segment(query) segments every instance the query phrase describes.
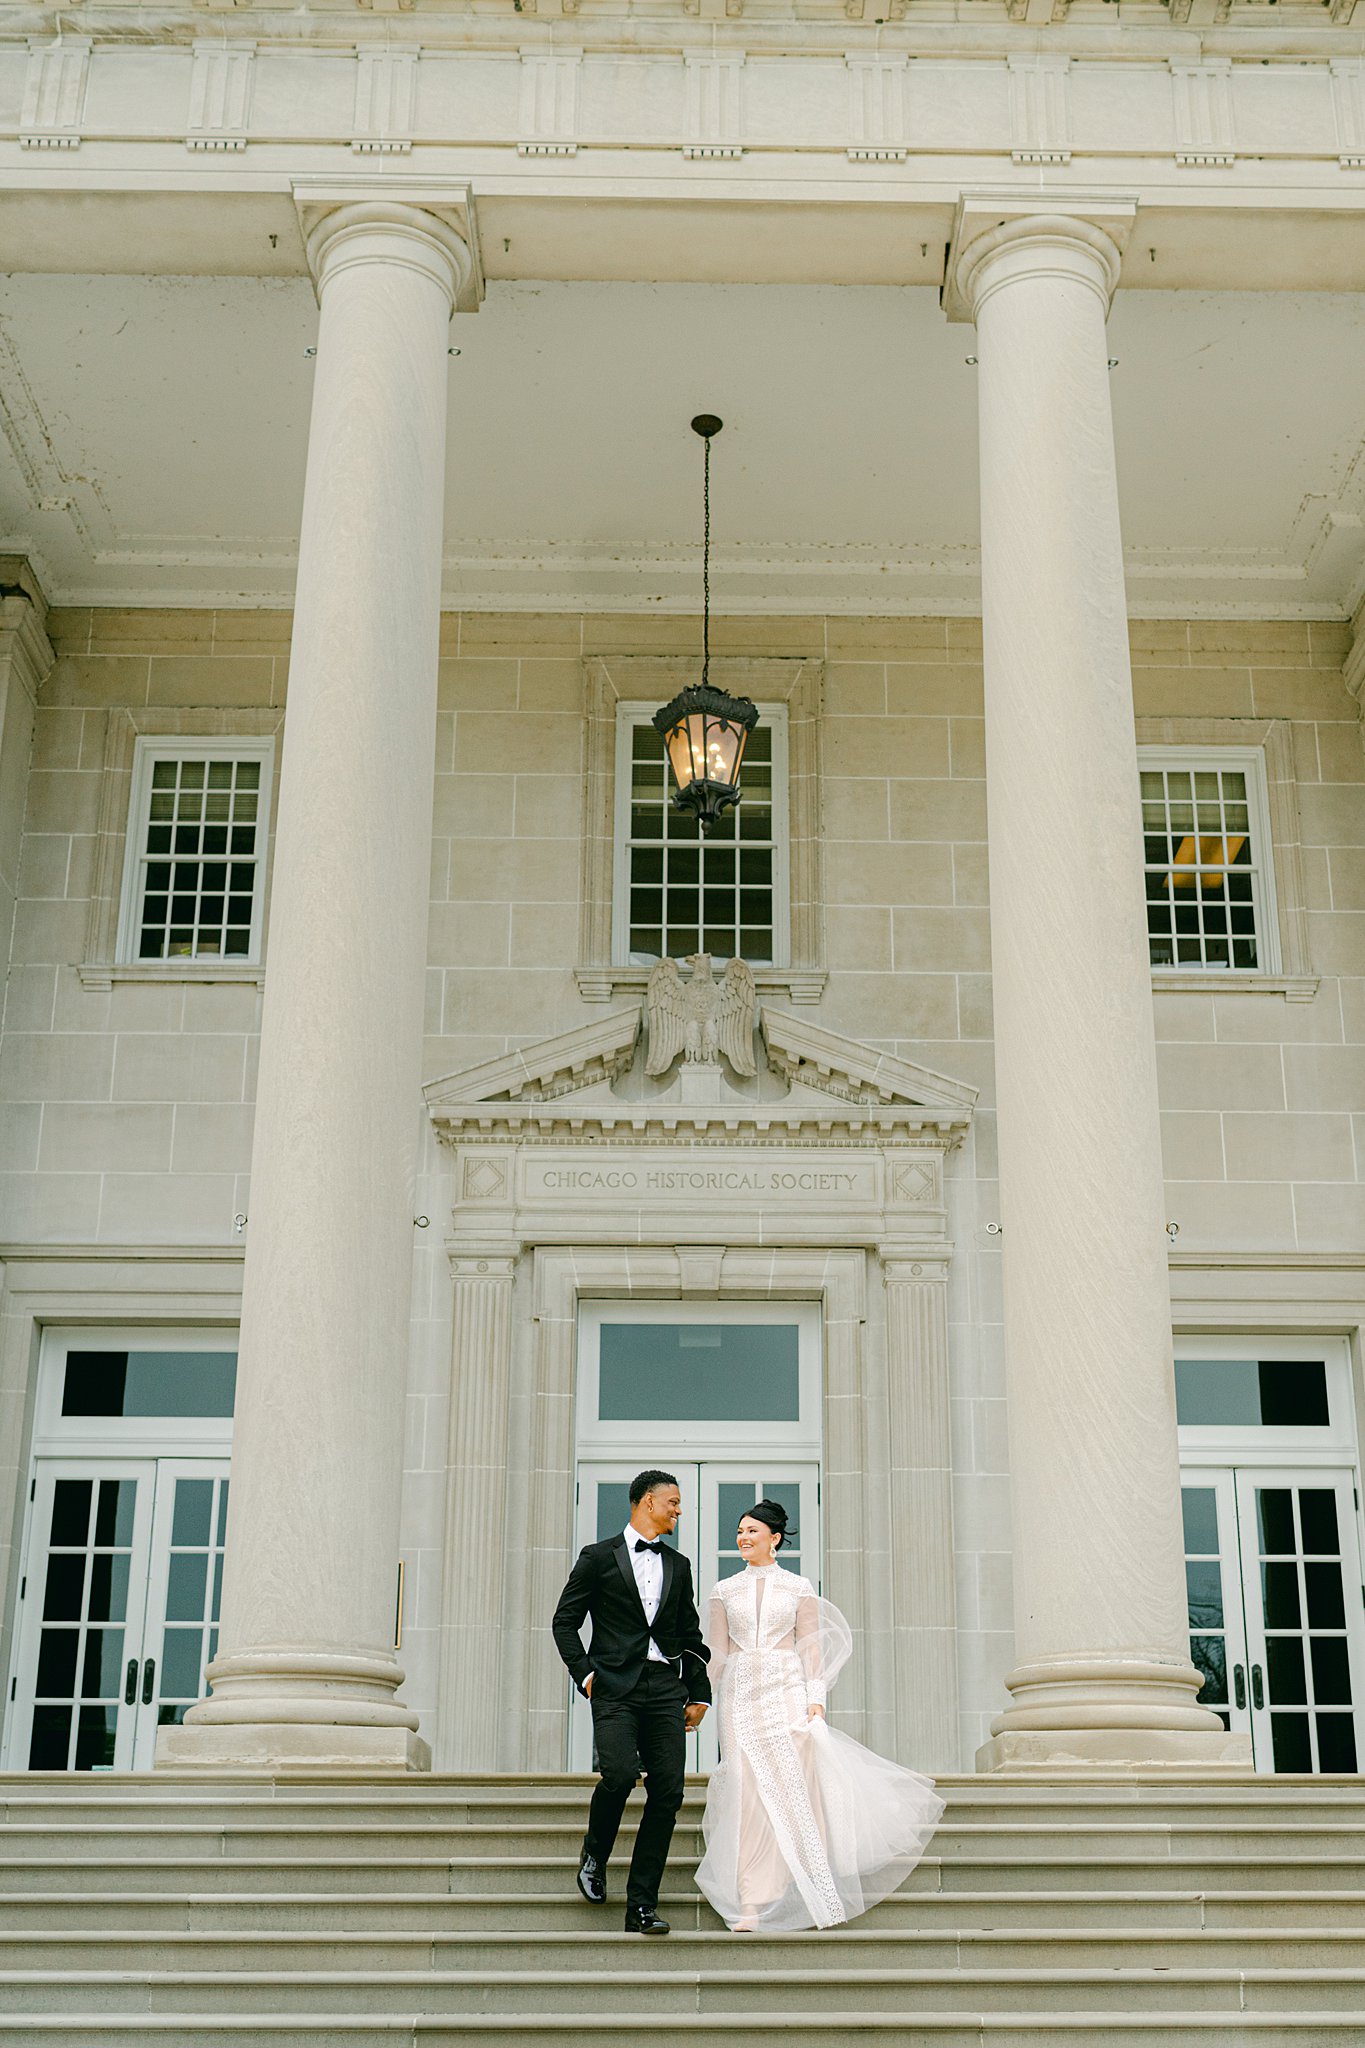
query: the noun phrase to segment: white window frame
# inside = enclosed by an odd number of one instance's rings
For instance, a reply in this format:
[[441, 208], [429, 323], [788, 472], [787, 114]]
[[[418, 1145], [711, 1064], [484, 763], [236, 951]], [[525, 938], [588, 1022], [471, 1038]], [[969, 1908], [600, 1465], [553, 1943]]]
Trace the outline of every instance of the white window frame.
[[[1360, 1609], [1354, 1608], [1352, 1562], [1365, 1551], [1365, 1522], [1362, 1518], [1356, 1402], [1349, 1339], [1340, 1335], [1273, 1335], [1244, 1330], [1231, 1335], [1175, 1335], [1174, 1354], [1184, 1359], [1323, 1360], [1326, 1370], [1329, 1422], [1323, 1427], [1204, 1425], [1180, 1424], [1178, 1429], [1180, 1486], [1213, 1490], [1219, 1497], [1220, 1564], [1224, 1567], [1224, 1622], [1228, 1695], [1226, 1705], [1233, 1733], [1254, 1734], [1258, 1771], [1271, 1774], [1269, 1713], [1250, 1704], [1236, 1706], [1232, 1667], [1265, 1663], [1265, 1629], [1255, 1595], [1244, 1588], [1249, 1561], [1240, 1543], [1248, 1487], [1258, 1484], [1300, 1484], [1316, 1472], [1325, 1486], [1340, 1478], [1352, 1489], [1349, 1501], [1341, 1495], [1350, 1522], [1340, 1538], [1354, 1692], [1359, 1680]], [[1234, 1577], [1236, 1596], [1228, 1601], [1226, 1567], [1240, 1558], [1243, 1578]], [[1356, 1694], [1356, 1728], [1359, 1741], [1363, 1695]]]
[[[1139, 745], [1138, 770], [1177, 770], [1190, 773], [1236, 770], [1245, 773], [1254, 873], [1253, 902], [1256, 921], [1257, 965], [1252, 969], [1198, 962], [1151, 963], [1153, 978], [1190, 976], [1207, 977], [1213, 985], [1229, 977], [1278, 975], [1281, 971], [1280, 926], [1275, 886], [1274, 853], [1265, 753], [1262, 747]], [[1146, 900], [1146, 864], [1143, 860], [1144, 905]]]
[[[116, 963], [132, 966], [153, 966], [171, 975], [179, 968], [191, 975], [202, 972], [207, 963], [217, 967], [246, 968], [260, 963], [264, 931], [267, 856], [270, 837], [274, 755], [274, 738], [246, 738], [230, 736], [139, 735], [135, 745], [115, 955]], [[249, 948], [245, 955], [174, 955], [147, 962], [137, 951], [142, 893], [141, 883], [154, 768], [160, 761], [215, 760], [256, 760], [261, 770], [258, 800], [258, 837]]]
[[[651, 723], [657, 704], [636, 700], [617, 703], [614, 773], [612, 922], [612, 965], [630, 966], [630, 829], [633, 729]], [[760, 718], [772, 731], [773, 956], [770, 967], [785, 968], [791, 964], [790, 807], [788, 710], [785, 703], [759, 703]]]
[[[38, 1569], [33, 1521], [33, 1499], [40, 1467], [64, 1460], [84, 1468], [102, 1460], [110, 1478], [142, 1464], [153, 1479], [160, 1466], [168, 1471], [187, 1460], [207, 1475], [217, 1461], [225, 1469], [231, 1453], [233, 1417], [64, 1417], [61, 1411], [67, 1353], [72, 1350], [215, 1352], [240, 1349], [238, 1324], [50, 1325], [42, 1330], [32, 1436], [25, 1471], [25, 1509], [19, 1548], [20, 1581]], [[16, 1608], [11, 1634], [10, 1666], [6, 1678], [0, 1746], [0, 1769], [25, 1769], [12, 1757], [17, 1717], [9, 1704], [26, 1644], [25, 1628]], [[128, 1766], [139, 1770], [151, 1767], [149, 1756]]]
[[92, 1457], [113, 1454], [145, 1457], [190, 1456], [228, 1450], [233, 1424], [231, 1416], [67, 1417], [61, 1411], [67, 1353], [71, 1351], [210, 1352], [239, 1351], [239, 1326], [234, 1322], [221, 1325], [91, 1325], [46, 1328], [43, 1333], [30, 1455]]
[[1180, 1424], [1178, 1430], [1181, 1464], [1193, 1470], [1205, 1465], [1280, 1466], [1289, 1464], [1357, 1467], [1358, 1450], [1355, 1402], [1348, 1341], [1340, 1336], [1286, 1336], [1249, 1332], [1225, 1335], [1175, 1336], [1174, 1351], [1177, 1358], [1210, 1360], [1325, 1361], [1330, 1424], [1325, 1427], [1242, 1426]]
[[[799, 1300], [764, 1302], [625, 1299], [607, 1303], [580, 1301], [578, 1311], [577, 1460], [659, 1457], [658, 1441], [666, 1436], [671, 1454], [679, 1458], [768, 1457], [774, 1462], [823, 1458], [822, 1323], [820, 1303]], [[598, 1417], [601, 1328], [605, 1324], [794, 1325], [798, 1331], [798, 1420], [781, 1422], [689, 1421], [654, 1423], [640, 1420], [604, 1421]]]

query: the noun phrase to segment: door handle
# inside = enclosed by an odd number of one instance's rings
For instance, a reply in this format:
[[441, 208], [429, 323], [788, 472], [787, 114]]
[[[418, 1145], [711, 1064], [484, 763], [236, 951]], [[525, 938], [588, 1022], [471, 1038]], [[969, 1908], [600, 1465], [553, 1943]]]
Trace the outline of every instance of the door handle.
[[138, 1666], [138, 1661], [135, 1657], [129, 1661], [126, 1669], [124, 1699], [125, 1704], [130, 1705], [134, 1704], [136, 1698]]
[[1253, 1664], [1251, 1674], [1253, 1707], [1258, 1710], [1264, 1707], [1263, 1673], [1260, 1664]]
[[155, 1660], [148, 1658], [145, 1663], [143, 1669], [143, 1678], [141, 1698], [144, 1705], [148, 1705], [152, 1702], [154, 1691], [155, 1669]]
[[1246, 1710], [1246, 1690], [1245, 1669], [1241, 1663], [1236, 1663], [1234, 1667], [1233, 1677], [1234, 1681], [1234, 1696], [1236, 1708], [1240, 1711]]

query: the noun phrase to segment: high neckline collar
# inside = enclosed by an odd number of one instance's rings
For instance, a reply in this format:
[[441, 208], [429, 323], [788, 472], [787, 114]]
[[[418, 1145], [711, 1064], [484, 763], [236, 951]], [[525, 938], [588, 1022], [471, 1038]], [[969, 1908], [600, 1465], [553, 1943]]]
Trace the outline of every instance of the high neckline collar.
[[764, 1576], [775, 1573], [781, 1569], [780, 1565], [775, 1561], [762, 1567], [746, 1563], [745, 1570], [747, 1574], [755, 1576]]

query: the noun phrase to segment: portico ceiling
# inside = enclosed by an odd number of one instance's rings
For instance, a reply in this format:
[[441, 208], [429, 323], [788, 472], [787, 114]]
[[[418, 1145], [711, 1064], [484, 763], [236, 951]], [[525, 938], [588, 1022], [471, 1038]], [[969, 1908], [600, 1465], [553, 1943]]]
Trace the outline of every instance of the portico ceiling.
[[[916, 287], [495, 282], [477, 316], [458, 318], [452, 331], [445, 589], [451, 605], [684, 611], [699, 604], [699, 446], [686, 429], [691, 413], [714, 409], [728, 422], [715, 458], [716, 604], [731, 611], [973, 612], [977, 607], [974, 331], [945, 323], [934, 290]], [[52, 599], [65, 603], [288, 604], [303, 480], [317, 307], [300, 278], [25, 275], [0, 285], [0, 550], [30, 551]], [[1121, 291], [1110, 324], [1116, 426], [1132, 611], [1146, 615], [1345, 616], [1359, 600], [1365, 568], [1365, 306], [1352, 294]]]

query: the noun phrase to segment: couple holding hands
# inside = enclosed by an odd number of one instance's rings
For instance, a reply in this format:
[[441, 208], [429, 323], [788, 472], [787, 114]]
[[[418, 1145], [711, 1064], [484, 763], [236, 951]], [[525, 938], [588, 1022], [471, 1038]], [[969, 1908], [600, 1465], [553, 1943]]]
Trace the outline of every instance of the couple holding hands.
[[[778, 1560], [788, 1530], [786, 1510], [776, 1501], [760, 1500], [739, 1519], [737, 1542], [744, 1569], [718, 1582], [707, 1597], [704, 1636], [687, 1559], [661, 1540], [676, 1527], [682, 1500], [676, 1477], [652, 1468], [632, 1481], [630, 1522], [622, 1533], [583, 1548], [561, 1595], [551, 1626], [560, 1656], [591, 1705], [598, 1771], [576, 1880], [589, 1903], [606, 1903], [608, 1863], [628, 1797], [643, 1769], [646, 1795], [627, 1880], [625, 1931], [664, 1936], [670, 1929], [658, 1911], [659, 1889], [684, 1785], [686, 1735], [700, 1724], [715, 1694], [722, 1760], [709, 1779], [697, 1887], [734, 1932], [831, 1927], [854, 1918], [894, 1890], [920, 1859], [943, 1810], [932, 1781], [874, 1754], [826, 1722], [827, 1692], [853, 1645], [844, 1616]], [[585, 1619], [593, 1625], [586, 1651], [580, 1633]]]

